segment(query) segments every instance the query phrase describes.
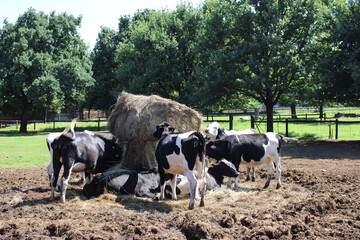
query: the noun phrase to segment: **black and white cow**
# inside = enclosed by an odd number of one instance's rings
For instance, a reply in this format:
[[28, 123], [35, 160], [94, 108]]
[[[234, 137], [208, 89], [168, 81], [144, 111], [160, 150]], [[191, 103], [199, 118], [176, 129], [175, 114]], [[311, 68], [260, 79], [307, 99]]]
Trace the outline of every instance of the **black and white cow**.
[[[220, 139], [207, 143], [206, 150], [206, 154], [210, 157], [219, 160], [224, 158], [232, 162], [238, 170], [240, 165], [241, 164], [248, 167], [258, 166], [265, 163], [268, 169], [268, 174], [266, 183], [264, 188], [268, 187], [274, 171], [274, 165], [276, 166], [277, 176], [277, 189], [281, 187], [281, 170], [280, 155], [281, 141], [284, 137], [277, 133], [268, 132], [268, 133], [247, 134], [235, 135], [230, 135]], [[238, 188], [238, 179], [235, 180], [235, 188]]]
[[[220, 139], [224, 138], [229, 135], [233, 135], [248, 134], [252, 134], [257, 132], [253, 129], [252, 128], [241, 131], [237, 131], [233, 130], [227, 131], [223, 129], [225, 128], [219, 128], [218, 131], [218, 135], [217, 133], [216, 139]], [[255, 173], [256, 167], [246, 167], [246, 181], [250, 181], [250, 179], [255, 183]], [[228, 187], [231, 187], [232, 183], [232, 182], [231, 178], [230, 181], [228, 183]], [[251, 174], [251, 178], [250, 178], [250, 174]]]
[[[189, 210], [194, 208], [195, 195], [198, 188], [201, 196], [200, 206], [204, 206], [204, 200], [206, 188], [205, 169], [205, 138], [200, 132], [192, 131], [184, 133], [173, 133], [175, 129], [166, 122], [157, 126], [154, 135], [155, 138], [159, 139], [155, 154], [158, 165], [158, 169], [160, 176], [160, 199], [165, 199], [165, 191], [166, 179], [170, 177], [170, 185], [172, 188], [172, 199], [177, 200], [176, 187], [177, 174], [181, 174], [186, 176], [189, 182], [190, 188], [190, 195]], [[196, 177], [194, 169], [195, 165], [198, 172], [198, 181]]]
[[56, 184], [58, 180], [61, 167], [64, 166], [64, 170], [61, 179], [60, 189], [61, 193], [60, 200], [65, 203], [65, 195], [70, 175], [73, 169], [77, 169], [77, 171], [84, 171], [87, 176], [87, 181], [90, 181], [90, 174], [100, 173], [105, 171], [121, 161], [122, 149], [118, 143], [117, 138], [108, 133], [98, 133], [94, 134], [84, 133], [75, 133], [73, 129], [75, 123], [71, 124], [70, 133], [62, 133], [59, 137], [55, 138], [51, 146], [53, 150], [53, 162], [54, 174], [50, 199], [53, 201]]
[[[205, 135], [206, 133], [207, 138], [213, 141], [217, 139], [223, 138], [229, 135], [230, 135], [251, 134], [256, 133], [255, 129], [251, 128], [243, 130], [225, 130], [224, 128], [220, 128], [220, 124], [217, 121], [210, 123], [205, 130]], [[246, 181], [250, 181], [250, 173], [251, 175], [251, 179], [254, 183], [255, 179], [255, 173], [256, 167], [246, 167]], [[232, 178], [228, 183], [228, 187], [231, 187], [232, 183]]]
[[159, 191], [160, 177], [156, 169], [152, 169], [146, 171], [124, 170], [114, 170], [105, 172], [94, 177], [91, 182], [84, 185], [83, 190], [83, 194], [88, 198], [92, 197], [96, 197], [104, 193], [108, 192], [112, 192], [118, 194], [134, 194], [140, 197], [148, 197], [156, 200], [156, 196], [154, 192]]
[[[228, 160], [222, 159], [217, 163], [206, 169], [206, 175], [205, 173], [206, 181], [206, 189], [207, 191], [216, 189], [221, 187], [223, 183], [224, 176], [229, 177], [238, 177], [239, 173], [233, 163], [229, 162]], [[190, 187], [186, 177], [179, 175], [177, 181], [176, 191], [177, 195], [182, 195], [182, 196], [190, 194]], [[169, 196], [172, 192], [170, 185], [166, 185], [166, 195]]]
[[224, 130], [224, 128], [220, 128], [220, 125], [217, 121], [210, 123], [204, 131], [207, 138], [212, 141], [218, 139], [227, 135], [234, 135], [247, 134], [251, 134], [256, 133], [255, 129], [251, 128], [243, 130]]

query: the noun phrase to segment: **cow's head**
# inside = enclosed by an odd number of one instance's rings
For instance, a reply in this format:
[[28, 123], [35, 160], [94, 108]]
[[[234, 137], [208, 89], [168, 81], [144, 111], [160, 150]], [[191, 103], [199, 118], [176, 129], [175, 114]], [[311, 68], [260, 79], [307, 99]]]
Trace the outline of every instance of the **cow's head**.
[[153, 134], [154, 137], [158, 139], [160, 139], [163, 134], [170, 134], [174, 132], [175, 130], [176, 129], [172, 127], [169, 123], [165, 122], [161, 123], [161, 124], [156, 126], [156, 130]]
[[239, 173], [234, 165], [234, 164], [227, 160], [223, 159], [221, 159], [218, 163], [210, 167], [208, 171], [211, 173], [214, 173], [221, 176], [233, 177], [237, 177], [239, 174]]
[[207, 137], [211, 140], [215, 140], [216, 136], [218, 135], [218, 131], [220, 127], [219, 123], [217, 122], [211, 122], [213, 123], [209, 124], [205, 130], [205, 133]]
[[215, 159], [219, 161], [224, 158], [228, 158], [227, 157], [229, 154], [230, 149], [229, 142], [222, 139], [216, 139], [218, 140], [208, 142], [206, 145], [206, 155], [211, 158]]

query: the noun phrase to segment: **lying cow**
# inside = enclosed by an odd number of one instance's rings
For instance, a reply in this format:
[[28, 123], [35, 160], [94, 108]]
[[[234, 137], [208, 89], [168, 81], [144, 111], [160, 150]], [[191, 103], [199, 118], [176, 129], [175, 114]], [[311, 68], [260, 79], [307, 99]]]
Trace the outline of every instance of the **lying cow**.
[[130, 170], [123, 170], [115, 171], [111, 171], [105, 172], [94, 177], [91, 182], [84, 185], [83, 190], [83, 194], [88, 198], [92, 197], [96, 197], [106, 192], [113, 192], [117, 194], [134, 194], [140, 197], [148, 197], [154, 199], [156, 199], [154, 192], [158, 191], [160, 182], [160, 177], [157, 170], [140, 171]]
[[172, 188], [172, 199], [177, 200], [176, 189], [176, 184], [177, 174], [181, 174], [186, 176], [189, 182], [190, 188], [190, 196], [189, 209], [193, 209], [194, 207], [195, 194], [197, 190], [198, 180], [196, 179], [194, 170], [195, 166], [198, 172], [199, 184], [199, 189], [201, 197], [200, 206], [204, 206], [204, 198], [206, 189], [204, 176], [205, 172], [205, 160], [204, 156], [205, 146], [205, 139], [201, 133], [193, 131], [177, 134], [173, 133], [175, 129], [167, 123], [162, 123], [156, 127], [155, 133], [153, 134], [155, 138], [159, 139], [155, 154], [158, 165], [158, 169], [160, 176], [160, 199], [165, 199], [165, 185], [166, 177], [170, 177], [170, 185]]
[[[281, 141], [284, 137], [277, 133], [271, 133], [255, 134], [230, 135], [223, 138], [209, 142], [206, 147], [206, 154], [210, 157], [219, 160], [224, 158], [230, 161], [235, 165], [236, 169], [239, 169], [240, 164], [249, 167], [257, 166], [265, 163], [268, 169], [268, 174], [266, 183], [264, 188], [268, 188], [274, 169], [274, 165], [276, 166], [277, 176], [277, 189], [281, 187], [281, 172], [280, 155]], [[235, 188], [238, 188], [238, 179], [235, 180]]]
[[[221, 186], [223, 182], [224, 176], [229, 177], [236, 177], [240, 174], [232, 163], [224, 159], [222, 159], [216, 164], [215, 164], [208, 168], [206, 168], [206, 175], [205, 173], [206, 181], [206, 189], [207, 191], [216, 189], [221, 187]], [[189, 195], [190, 193], [190, 187], [186, 177], [179, 175], [179, 176], [177, 180], [176, 195]], [[166, 187], [166, 194], [168, 197], [171, 193], [172, 195], [172, 190], [170, 186], [168, 184]]]
[[77, 169], [77, 171], [84, 171], [87, 176], [87, 181], [90, 181], [90, 174], [100, 173], [105, 171], [115, 164], [120, 162], [122, 154], [122, 150], [115, 137], [113, 135], [104, 133], [91, 134], [87, 133], [75, 133], [73, 129], [75, 124], [73, 121], [70, 129], [70, 133], [62, 133], [59, 137], [55, 138], [51, 146], [53, 150], [53, 162], [54, 174], [50, 199], [54, 200], [54, 193], [60, 170], [63, 165], [64, 169], [61, 179], [60, 189], [61, 193], [60, 201], [65, 202], [65, 195], [70, 175], [73, 169]]

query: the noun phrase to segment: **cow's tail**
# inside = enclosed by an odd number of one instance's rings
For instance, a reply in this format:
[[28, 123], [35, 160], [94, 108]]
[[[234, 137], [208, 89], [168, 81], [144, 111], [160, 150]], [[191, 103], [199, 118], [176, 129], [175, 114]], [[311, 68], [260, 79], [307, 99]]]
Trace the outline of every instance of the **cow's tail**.
[[75, 118], [71, 121], [70, 126], [66, 127], [62, 133], [62, 135], [64, 135], [70, 131], [72, 135], [72, 137], [70, 138], [75, 139], [75, 130], [74, 132], [75, 125], [78, 119], [79, 118]]
[[204, 177], [205, 175], [206, 164], [205, 155], [205, 145], [206, 141], [204, 136], [199, 132], [194, 132], [194, 134], [198, 139], [199, 146], [198, 147], [198, 152], [200, 163], [201, 164], [199, 168], [198, 170], [197, 168], [198, 173], [200, 177]]

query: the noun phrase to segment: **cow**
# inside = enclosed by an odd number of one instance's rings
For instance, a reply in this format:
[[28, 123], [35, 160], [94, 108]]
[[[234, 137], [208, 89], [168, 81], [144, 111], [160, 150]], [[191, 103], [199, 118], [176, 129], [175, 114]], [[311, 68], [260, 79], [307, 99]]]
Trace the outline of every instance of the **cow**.
[[[221, 187], [223, 182], [224, 176], [229, 177], [237, 177], [239, 174], [233, 163], [230, 162], [225, 159], [222, 159], [217, 163], [206, 169], [206, 175], [205, 173], [206, 181], [206, 189], [207, 191], [216, 189]], [[184, 175], [179, 175], [177, 180], [176, 193], [178, 195], [190, 195], [190, 190], [189, 183]], [[166, 196], [172, 195], [172, 190], [170, 186], [166, 184], [165, 192], [166, 190]]]
[[[50, 187], [52, 187], [53, 177], [54, 170], [53, 167], [53, 150], [51, 146], [52, 142], [64, 132], [54, 132], [56, 133], [51, 133], [47, 135], [46, 140], [47, 145], [50, 155], [50, 161], [47, 167], [47, 170], [49, 182]], [[86, 177], [84, 172], [82, 172], [81, 176], [82, 174], [81, 182], [85, 182]], [[86, 130], [83, 132], [89, 134], [93, 135], [94, 133]], [[57, 186], [60, 186], [60, 179], [58, 179]], [[72, 169], [72, 172], [76, 172], [76, 169]]]
[[[274, 171], [274, 166], [276, 167], [277, 175], [277, 189], [281, 188], [281, 170], [280, 157], [281, 141], [284, 137], [277, 133], [268, 132], [268, 133], [245, 134], [237, 135], [230, 135], [223, 138], [208, 142], [206, 146], [206, 153], [208, 156], [217, 160], [224, 158], [232, 162], [238, 171], [240, 164], [249, 167], [257, 166], [265, 163], [267, 167], [268, 171], [267, 181], [266, 182], [264, 188], [268, 187]], [[238, 188], [238, 179], [235, 180], [235, 188]]]
[[84, 133], [76, 133], [75, 135], [74, 128], [75, 122], [73, 121], [70, 128], [70, 133], [65, 131], [60, 136], [55, 138], [51, 146], [53, 150], [53, 165], [54, 171], [51, 195], [50, 196], [50, 200], [54, 200], [54, 195], [56, 184], [58, 180], [61, 167], [63, 166], [64, 170], [61, 178], [60, 191], [61, 193], [60, 198], [61, 202], [65, 202], [65, 196], [67, 187], [71, 172], [75, 169], [78, 171], [84, 171], [87, 176], [87, 182], [89, 182], [91, 173], [94, 174], [104, 172], [115, 164], [121, 162], [122, 153], [122, 149], [117, 140], [118, 139], [111, 134], [107, 133], [98, 133], [94, 134]]
[[[176, 189], [176, 184], [177, 174], [181, 174], [186, 176], [189, 182], [190, 188], [190, 195], [189, 210], [194, 208], [195, 195], [198, 189], [201, 195], [200, 206], [205, 206], [204, 200], [206, 188], [206, 181], [204, 176], [205, 172], [205, 138], [200, 132], [192, 131], [181, 133], [174, 133], [175, 129], [171, 125], [166, 122], [156, 126], [156, 130], [153, 134], [155, 138], [159, 139], [156, 149], [155, 156], [157, 161], [159, 174], [160, 174], [160, 198], [162, 201], [165, 197], [165, 186], [167, 177], [171, 179], [169, 184], [172, 188], [172, 199], [177, 200]], [[198, 181], [196, 178], [194, 169], [195, 165], [198, 172]]]
[[204, 131], [206, 136], [210, 141], [215, 141], [213, 140], [218, 139], [227, 135], [231, 135], [248, 134], [256, 133], [255, 129], [251, 128], [243, 130], [224, 130], [224, 128], [220, 128], [220, 125], [217, 121], [210, 123]]
[[[243, 130], [225, 130], [224, 128], [220, 128], [220, 127], [219, 123], [215, 121], [208, 125], [206, 129], [205, 128], [205, 133], [207, 137], [211, 141], [215, 141], [213, 140], [223, 138], [229, 135], [230, 135], [251, 134], [256, 133], [255, 129], [251, 128]], [[246, 181], [250, 181], [250, 173], [251, 175], [251, 179], [254, 183], [255, 181], [255, 173], [256, 167], [246, 167]], [[231, 187], [232, 183], [232, 182], [231, 178], [228, 183], [228, 187]]]
[[[224, 130], [224, 128], [219, 128], [218, 131], [216, 138], [216, 139], [220, 139], [225, 137], [229, 135], [233, 135], [248, 134], [252, 134], [257, 132], [253, 129], [252, 128], [241, 131], [230, 130], [228, 131]], [[251, 179], [254, 183], [255, 181], [255, 173], [256, 167], [246, 167], [246, 181], [250, 181], [250, 173], [251, 175]], [[232, 182], [231, 178], [228, 184], [228, 187], [231, 187], [232, 183]]]
[[134, 194], [140, 197], [148, 197], [156, 200], [155, 192], [159, 192], [160, 177], [156, 169], [151, 169], [149, 170], [140, 171], [130, 170], [113, 170], [102, 173], [97, 175], [88, 183], [84, 185], [83, 190], [83, 194], [88, 198], [93, 197], [97, 197], [102, 194], [108, 192], [112, 192], [118, 194]]

